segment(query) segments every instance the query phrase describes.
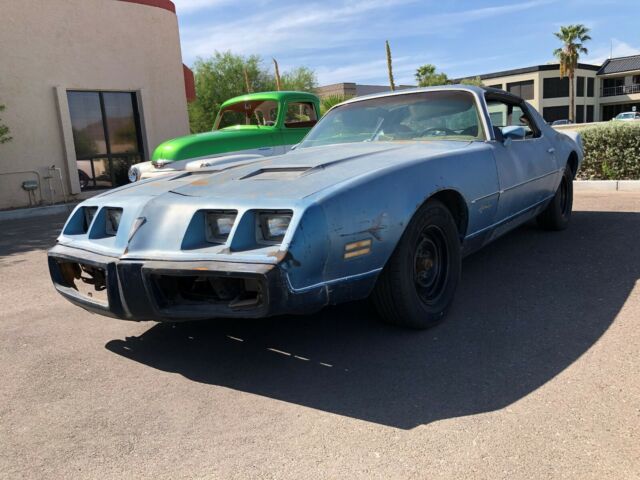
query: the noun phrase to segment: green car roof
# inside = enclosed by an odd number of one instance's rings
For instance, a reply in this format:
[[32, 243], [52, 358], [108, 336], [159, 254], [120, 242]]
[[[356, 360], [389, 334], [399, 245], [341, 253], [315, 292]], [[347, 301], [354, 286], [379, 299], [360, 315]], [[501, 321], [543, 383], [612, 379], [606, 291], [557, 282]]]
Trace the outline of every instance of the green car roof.
[[221, 106], [222, 108], [230, 104], [233, 104], [241, 101], [262, 100], [272, 100], [280, 102], [291, 98], [300, 99], [316, 102], [318, 101], [318, 97], [314, 94], [308, 92], [296, 91], [272, 91], [270, 92], [262, 92], [252, 93], [231, 98], [224, 102]]

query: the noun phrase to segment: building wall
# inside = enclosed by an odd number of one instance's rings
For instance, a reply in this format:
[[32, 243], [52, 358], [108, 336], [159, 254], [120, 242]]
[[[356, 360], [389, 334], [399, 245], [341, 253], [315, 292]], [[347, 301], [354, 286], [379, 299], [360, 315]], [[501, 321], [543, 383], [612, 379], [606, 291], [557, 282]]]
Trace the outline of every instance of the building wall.
[[[0, 173], [21, 170], [37, 170], [44, 176], [51, 165], [61, 168], [66, 191], [78, 193], [79, 187], [66, 90], [137, 91], [141, 115], [143, 141], [146, 157], [162, 140], [189, 133], [183, 71], [176, 15], [172, 11], [148, 4], [171, 4], [166, 0], [156, 0], [143, 4], [112, 0], [22, 0], [2, 3], [3, 26], [0, 31], [0, 104], [7, 105], [1, 120], [10, 127], [13, 140], [0, 146]], [[28, 206], [28, 196], [20, 187], [23, 181], [33, 177], [26, 175], [0, 176], [0, 208]], [[55, 200], [62, 200], [62, 190], [59, 181], [53, 181]], [[47, 203], [49, 194], [44, 180], [43, 197]]]
[[640, 111], [640, 82], [637, 81], [640, 76], [640, 70], [632, 70], [630, 71], [600, 76], [600, 85], [598, 94], [601, 94], [602, 87], [605, 79], [622, 78], [624, 81], [624, 88], [618, 95], [602, 96], [599, 99], [600, 118], [604, 120], [608, 120], [615, 115], [624, 111], [631, 111], [634, 106], [636, 111]]
[[[546, 107], [569, 106], [569, 97], [549, 98], [544, 98], [544, 79], [551, 78], [559, 78], [559, 70], [543, 70], [528, 73], [491, 78], [483, 80], [484, 85], [489, 86], [500, 86], [499, 88], [506, 90], [509, 83], [512, 83], [532, 80], [534, 83], [534, 98], [526, 100], [542, 114]], [[590, 105], [594, 107], [594, 116], [597, 116], [598, 83], [596, 76], [596, 72], [592, 70], [578, 69], [577, 68], [574, 81], [574, 88], [578, 77], [590, 78], [594, 78], [594, 97], [586, 97], [587, 88], [585, 83], [585, 97], [575, 97], [576, 106], [581, 105], [586, 106]], [[597, 122], [597, 117], [593, 119]]]

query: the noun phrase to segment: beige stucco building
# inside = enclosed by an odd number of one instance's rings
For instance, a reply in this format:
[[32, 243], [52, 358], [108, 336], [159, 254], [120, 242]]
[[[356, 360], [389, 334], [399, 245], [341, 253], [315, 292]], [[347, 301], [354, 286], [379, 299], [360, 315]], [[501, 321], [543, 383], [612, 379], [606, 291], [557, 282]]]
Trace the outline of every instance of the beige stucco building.
[[[3, 19], [0, 31], [0, 103], [7, 107], [0, 116], [11, 131], [12, 141], [0, 145], [0, 209], [61, 201], [64, 193], [74, 195], [86, 189], [107, 187], [126, 182], [126, 170], [130, 163], [145, 160], [162, 140], [189, 133], [185, 84], [175, 7], [169, 0], [0, 0]], [[22, 187], [34, 188], [39, 175], [40, 187], [30, 193]]]
[[[607, 59], [602, 65], [578, 64], [574, 77], [575, 105], [575, 121], [579, 123], [609, 120], [619, 113], [635, 108], [640, 112], [640, 55]], [[569, 78], [560, 78], [558, 64], [547, 64], [529, 67], [480, 75], [484, 85], [498, 88], [515, 93], [528, 101], [549, 121], [569, 118]]]

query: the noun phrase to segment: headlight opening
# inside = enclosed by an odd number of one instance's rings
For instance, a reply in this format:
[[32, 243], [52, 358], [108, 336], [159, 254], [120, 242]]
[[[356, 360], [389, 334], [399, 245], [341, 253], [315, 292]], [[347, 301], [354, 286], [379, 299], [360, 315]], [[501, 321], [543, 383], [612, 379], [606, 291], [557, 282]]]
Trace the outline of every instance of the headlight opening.
[[205, 234], [207, 242], [219, 244], [226, 242], [233, 227], [237, 216], [237, 211], [217, 211], [215, 212], [205, 212]]
[[281, 211], [266, 211], [258, 213], [258, 220], [260, 233], [262, 241], [270, 243], [280, 243], [282, 242], [287, 231], [292, 217], [292, 211], [288, 210], [283, 210]]
[[108, 235], [115, 236], [117, 233], [123, 210], [120, 208], [107, 208], [105, 216], [105, 233]]

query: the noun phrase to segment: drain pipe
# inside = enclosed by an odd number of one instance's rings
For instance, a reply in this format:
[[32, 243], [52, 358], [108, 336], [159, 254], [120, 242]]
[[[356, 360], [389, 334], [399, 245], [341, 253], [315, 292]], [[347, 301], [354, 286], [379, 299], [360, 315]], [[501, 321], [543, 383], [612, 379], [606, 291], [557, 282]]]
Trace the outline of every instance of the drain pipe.
[[58, 173], [58, 177], [60, 181], [61, 186], [63, 195], [64, 203], [68, 203], [66, 191], [62, 175], [62, 172], [60, 168], [55, 166], [56, 165], [50, 165], [52, 166], [48, 169], [51, 173], [53, 171]]

